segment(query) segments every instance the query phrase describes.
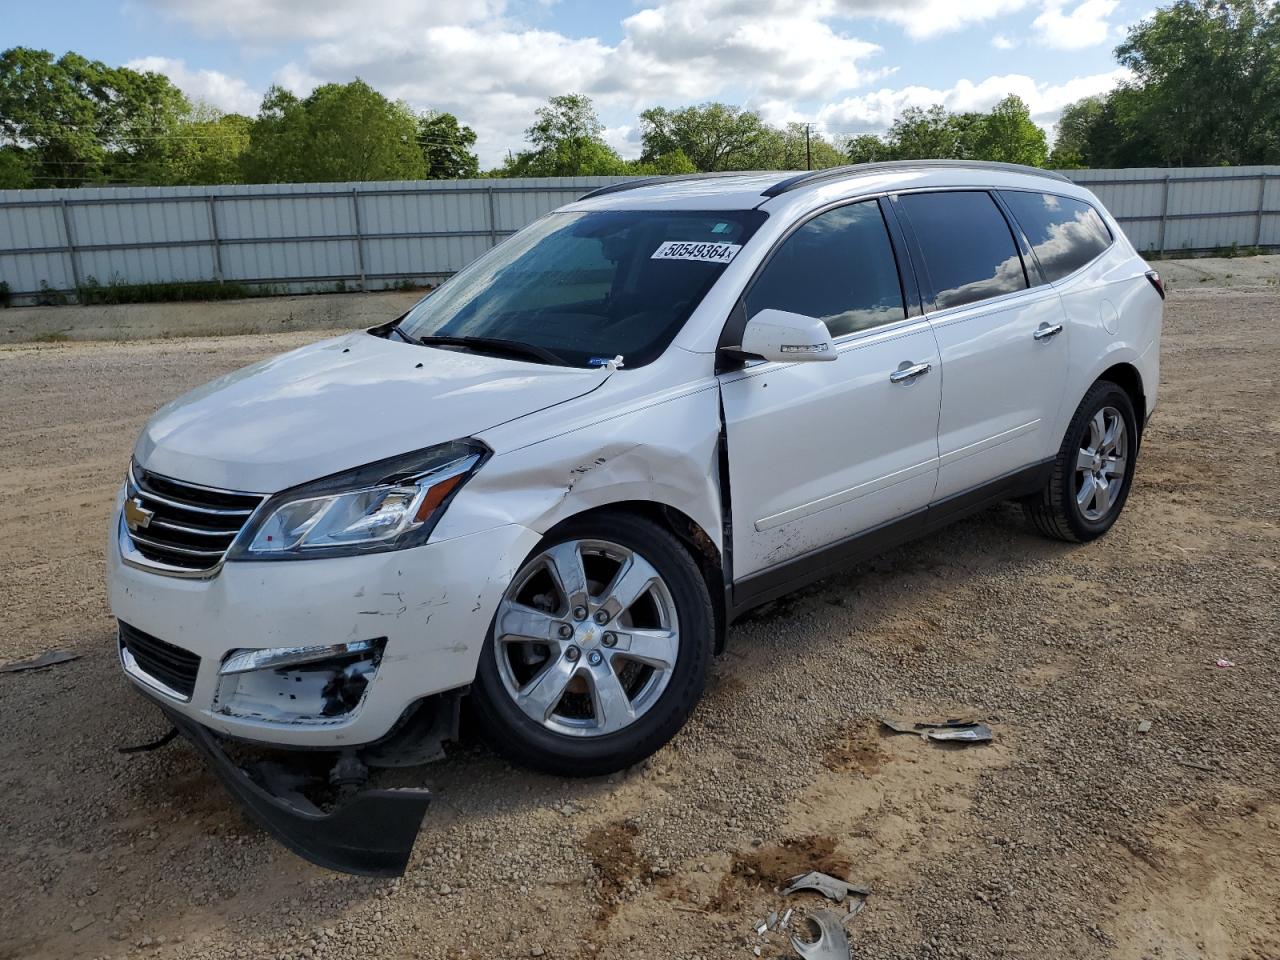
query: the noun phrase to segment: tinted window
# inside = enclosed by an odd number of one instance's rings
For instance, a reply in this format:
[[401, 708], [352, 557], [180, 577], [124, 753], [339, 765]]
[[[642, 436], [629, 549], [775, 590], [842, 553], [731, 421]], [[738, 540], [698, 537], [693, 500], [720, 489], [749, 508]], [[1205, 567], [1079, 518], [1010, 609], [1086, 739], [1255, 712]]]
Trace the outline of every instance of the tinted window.
[[629, 369], [654, 360], [663, 351], [738, 251], [766, 218], [760, 211], [618, 211], [554, 213], [527, 227], [463, 269], [408, 313], [400, 325], [412, 336], [482, 337], [511, 340], [549, 350], [570, 364], [595, 364], [622, 354]]
[[1043, 270], [1050, 281], [1061, 279], [1094, 259], [1110, 245], [1112, 238], [1105, 224], [1094, 208], [1085, 202], [1049, 194], [1008, 191], [1001, 194], [1028, 238]]
[[901, 195], [899, 202], [908, 217], [922, 251], [938, 310], [958, 306], [1024, 289], [1027, 283], [1022, 263], [1006, 220], [993, 199], [986, 192], [957, 192]]
[[823, 319], [834, 337], [903, 319], [905, 312], [896, 264], [885, 224], [876, 201], [867, 201], [827, 211], [803, 224], [776, 250], [746, 296], [746, 313], [749, 318], [764, 309], [773, 308]]

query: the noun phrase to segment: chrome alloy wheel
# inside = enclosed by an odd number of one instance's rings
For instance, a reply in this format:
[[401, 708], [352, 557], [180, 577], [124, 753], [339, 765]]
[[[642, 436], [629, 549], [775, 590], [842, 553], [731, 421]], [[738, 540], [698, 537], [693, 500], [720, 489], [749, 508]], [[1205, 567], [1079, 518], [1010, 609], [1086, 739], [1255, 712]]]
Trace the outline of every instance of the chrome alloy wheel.
[[570, 540], [539, 553], [523, 567], [506, 592], [497, 613], [493, 646], [501, 678], [508, 695], [527, 716], [554, 732], [579, 737], [601, 736], [623, 730], [654, 706], [668, 684], [678, 656], [680, 640], [678, 620], [671, 592], [656, 569], [635, 551], [610, 541]]
[[1127, 432], [1123, 416], [1115, 407], [1107, 406], [1096, 412], [1089, 424], [1083, 447], [1078, 450], [1075, 473], [1076, 481], [1075, 488], [1076, 502], [1082, 516], [1088, 521], [1097, 522], [1106, 516], [1121, 491], [1127, 466], [1128, 445]]

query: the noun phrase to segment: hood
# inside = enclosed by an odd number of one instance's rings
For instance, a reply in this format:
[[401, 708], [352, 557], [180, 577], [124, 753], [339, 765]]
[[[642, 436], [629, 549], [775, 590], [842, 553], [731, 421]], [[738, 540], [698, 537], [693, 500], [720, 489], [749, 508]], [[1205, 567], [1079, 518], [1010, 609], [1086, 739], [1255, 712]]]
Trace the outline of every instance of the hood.
[[606, 370], [556, 367], [451, 350], [417, 346], [359, 333], [317, 343], [236, 371], [180, 397], [157, 412], [145, 426], [135, 448], [135, 457], [146, 469], [192, 483], [228, 489], [268, 493], [374, 461], [464, 437], [588, 393], [609, 378]]

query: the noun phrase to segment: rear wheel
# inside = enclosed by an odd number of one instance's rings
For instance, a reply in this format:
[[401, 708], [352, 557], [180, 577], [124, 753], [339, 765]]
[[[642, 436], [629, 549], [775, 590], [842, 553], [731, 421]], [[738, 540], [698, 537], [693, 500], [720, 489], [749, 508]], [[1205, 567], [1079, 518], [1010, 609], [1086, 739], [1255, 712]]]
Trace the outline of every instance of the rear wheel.
[[1135, 413], [1127, 391], [1108, 381], [1099, 381], [1091, 387], [1073, 417], [1055, 461], [1050, 479], [1042, 491], [1024, 501], [1025, 510], [1032, 523], [1045, 535], [1072, 542], [1086, 542], [1101, 536], [1113, 525], [1123, 508], [1131, 485], [1139, 438]]
[[696, 564], [678, 541], [661, 527], [635, 516], [620, 514], [570, 521], [534, 551], [508, 586], [488, 635], [477, 674], [475, 705], [477, 719], [494, 748], [514, 761], [559, 775], [591, 776], [628, 767], [659, 749], [681, 728], [702, 692], [711, 648], [713, 616], [706, 585]]

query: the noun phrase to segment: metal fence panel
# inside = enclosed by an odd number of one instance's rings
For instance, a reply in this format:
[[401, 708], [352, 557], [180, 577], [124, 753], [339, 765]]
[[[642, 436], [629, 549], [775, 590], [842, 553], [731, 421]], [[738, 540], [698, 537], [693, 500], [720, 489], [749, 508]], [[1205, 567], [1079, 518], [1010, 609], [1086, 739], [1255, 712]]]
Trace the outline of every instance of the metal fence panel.
[[[177, 188], [143, 187], [0, 191], [0, 276], [17, 300], [74, 292], [83, 284], [230, 281], [270, 285], [281, 291], [347, 288], [379, 289], [405, 282], [433, 281], [450, 275], [514, 231], [593, 188], [626, 178], [583, 177], [368, 183], [245, 185]], [[1280, 166], [1067, 171], [1070, 178], [1094, 191], [1117, 219], [1140, 251], [1202, 251], [1231, 246], [1280, 246]]]

